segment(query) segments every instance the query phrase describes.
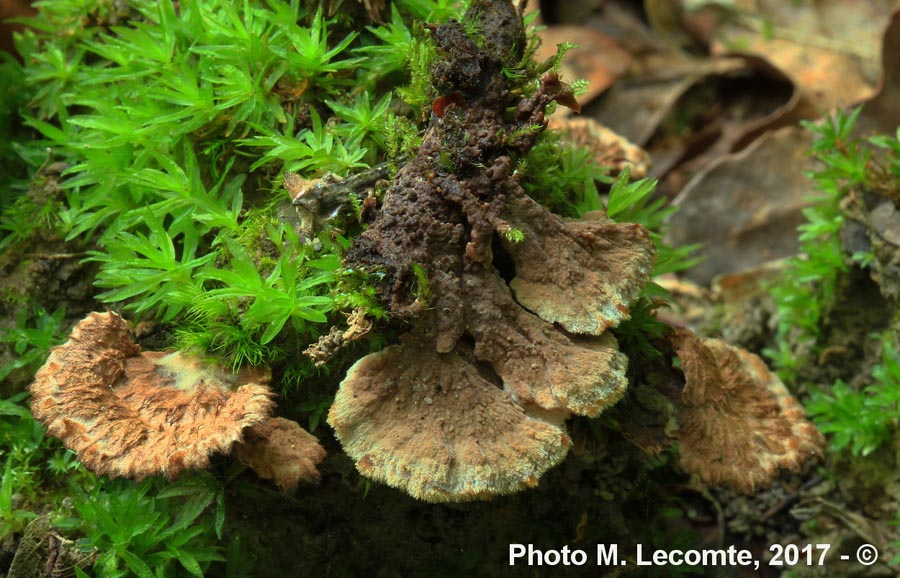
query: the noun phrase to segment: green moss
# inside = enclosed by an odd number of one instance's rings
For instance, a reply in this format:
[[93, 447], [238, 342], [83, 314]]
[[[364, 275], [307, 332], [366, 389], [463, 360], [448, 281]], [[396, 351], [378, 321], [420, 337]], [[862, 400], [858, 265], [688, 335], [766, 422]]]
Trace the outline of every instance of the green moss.
[[789, 260], [787, 274], [772, 289], [779, 318], [775, 348], [766, 351], [783, 378], [791, 379], [804, 360], [794, 352], [813, 350], [820, 335], [824, 317], [834, 301], [839, 279], [849, 269], [843, 254], [839, 235], [844, 219], [839, 202], [851, 187], [863, 185], [866, 181], [866, 169], [871, 153], [860, 146], [860, 142], [851, 136], [860, 108], [848, 115], [839, 112], [834, 118], [820, 124], [806, 123], [806, 127], [818, 136], [811, 151], [823, 164], [824, 168], [812, 175], [818, 192], [815, 204], [803, 211], [807, 222], [799, 228], [803, 256]]
[[[432, 98], [428, 68], [435, 52], [420, 17], [447, 18], [458, 13], [447, 1], [394, 2], [389, 23], [365, 25], [295, 1], [258, 3], [145, 1], [85, 3], [78, 0], [45, 1], [17, 43], [27, 65], [0, 64], [1, 86], [19, 89], [3, 91], [0, 200], [0, 248], [21, 251], [38, 240], [52, 239], [85, 250], [97, 269], [98, 299], [135, 316], [161, 321], [169, 344], [215, 354], [233, 366], [270, 364], [285, 393], [311, 392], [294, 401], [316, 427], [336, 381], [303, 357], [302, 351], [345, 312], [362, 308], [370, 318], [384, 318], [371, 278], [339, 267], [350, 240], [329, 226], [305, 239], [275, 214], [289, 199], [275, 184], [286, 169], [312, 179], [331, 171], [340, 175], [387, 160], [398, 161], [418, 146], [423, 111]], [[240, 552], [222, 549], [224, 481], [203, 475], [171, 486], [157, 479], [140, 486], [97, 479], [73, 465], [72, 458], [46, 437], [21, 404], [21, 395], [0, 406], [9, 418], [0, 429], [0, 453], [6, 466], [0, 486], [3, 534], [22, 530], [37, 508], [58, 509], [63, 494], [69, 494], [75, 507], [56, 521], [59, 529], [102, 552], [90, 574], [104, 576], [238, 574]], [[40, 295], [17, 297], [21, 320], [1, 338], [18, 356], [0, 372], [35, 367], [64, 330], [62, 309], [50, 315], [40, 308]], [[377, 336], [353, 345], [334, 365], [345, 370], [352, 356], [382, 343]], [[308, 384], [315, 377], [330, 390], [317, 397]], [[61, 488], [42, 470], [70, 481], [71, 487]], [[12, 504], [13, 495], [28, 495], [29, 502]], [[37, 173], [29, 187], [23, 176]]]
[[64, 326], [65, 307], [61, 307], [50, 313], [38, 304], [32, 311], [27, 307], [20, 307], [14, 327], [0, 330], [0, 343], [6, 344], [14, 354], [11, 360], [0, 366], [0, 383], [12, 372], [24, 368], [32, 372], [37, 370], [46, 359], [51, 347], [60, 344], [63, 339], [62, 334]]
[[[234, 367], [268, 364], [293, 410], [305, 416], [312, 430], [321, 423], [337, 380], [356, 358], [382, 346], [392, 327], [350, 345], [322, 369], [314, 366], [301, 352], [350, 311], [360, 310], [376, 321], [388, 317], [378, 299], [379, 273], [343, 269], [341, 259], [361, 226], [325, 225], [305, 238], [277, 212], [290, 201], [279, 185], [286, 170], [312, 180], [332, 171], [340, 176], [386, 161], [399, 164], [417, 149], [435, 97], [430, 70], [437, 53], [424, 22], [439, 22], [458, 15], [461, 9], [449, 0], [397, 0], [385, 23], [353, 22], [347, 14], [331, 17], [321, 3], [141, 0], [90, 3], [79, 0], [47, 0], [18, 42], [27, 66], [10, 65], [0, 71], [21, 80], [30, 101], [20, 123], [31, 135], [13, 150], [0, 148], [0, 159], [15, 158], [20, 174], [35, 173], [30, 189], [22, 183], [3, 192], [2, 249], [50, 236], [88, 252], [88, 261], [97, 267], [96, 298], [110, 307], [129, 310], [131, 316], [159, 321], [168, 345], [214, 354]], [[71, 478], [74, 506], [60, 525], [103, 551], [93, 571], [99, 576], [236, 574], [220, 545], [225, 480], [200, 476], [172, 486], [155, 479], [141, 486], [100, 480], [73, 466], [70, 457], [46, 440], [17, 400], [3, 412], [19, 412], [16, 433], [31, 445], [3, 444], [4, 456], [17, 455], [4, 479], [0, 498], [38, 485], [42, 466]], [[654, 182], [611, 181], [585, 150], [564, 146], [555, 133], [546, 133], [517, 166], [527, 192], [561, 214], [574, 217], [604, 207], [596, 184], [613, 185], [608, 208], [612, 217], [642, 222], [652, 228], [668, 269], [688, 264], [688, 255], [662, 245], [659, 236], [666, 211], [652, 196]], [[48, 314], [29, 301], [16, 331], [3, 334], [30, 367], [60, 338], [62, 313]], [[652, 340], [661, 330], [652, 313], [655, 295], [647, 293], [619, 331], [624, 349], [638, 356], [653, 356]], [[562, 57], [535, 63], [536, 37], [532, 30], [522, 60], [505, 68], [517, 96], [533, 92], [539, 74], [559, 66]], [[426, 307], [431, 298], [425, 268], [415, 266], [417, 299]], [[30, 516], [11, 510], [13, 531], [19, 531]], [[53, 178], [37, 170], [58, 163], [65, 169]], [[509, 138], [526, 140], [541, 127], [530, 126]], [[523, 232], [510, 228], [506, 237], [515, 243]], [[174, 498], [187, 498], [187, 509], [176, 507]], [[41, 498], [58, 508], [60, 500], [48, 495]]]
[[[67, 163], [61, 193], [51, 201], [22, 194], [0, 223], [9, 232], [4, 243], [26, 239], [36, 229], [50, 229], [81, 245], [94, 245], [89, 258], [101, 265], [97, 280], [101, 300], [173, 324], [181, 342], [212, 349], [238, 363], [271, 361], [279, 357], [272, 345], [285, 326], [306, 342], [318, 335], [314, 325], [327, 323], [329, 313], [350, 304], [368, 301], [366, 295], [341, 295], [335, 266], [342, 249], [329, 240], [329, 250], [313, 250], [309, 240], [294, 239], [284, 225], [252, 217], [284, 194], [265, 190], [281, 171], [290, 170], [311, 178], [329, 172], [341, 174], [390, 158], [398, 159], [418, 145], [419, 109], [432, 98], [428, 68], [435, 51], [424, 28], [409, 25], [414, 14], [446, 19], [452, 12], [440, 2], [402, 2], [392, 6], [390, 23], [365, 27], [325, 16], [322, 9], [301, 7], [300, 3], [154, 2], [91, 6], [62, 0], [46, 3], [18, 45], [29, 65], [21, 72], [34, 96], [25, 122], [37, 132], [27, 151], [52, 150], [52, 160]], [[405, 116], [396, 109], [392, 91], [376, 89], [388, 75], [415, 109]]]
[[[8, 53], [0, 53], [0, 214], [5, 214], [12, 210], [13, 203], [27, 187], [27, 164], [20, 156], [20, 152], [16, 144], [24, 133], [21, 121], [18, 117], [18, 113], [28, 100], [29, 91], [24, 82], [24, 71], [17, 61]], [[22, 218], [16, 231], [31, 231], [30, 224]]]
[[[854, 129], [861, 108], [848, 112], [840, 112], [824, 122], [804, 125], [817, 136], [811, 151], [822, 167], [811, 175], [818, 193], [810, 207], [803, 211], [807, 222], [799, 227], [802, 255], [789, 260], [785, 274], [770, 290], [775, 299], [778, 317], [775, 346], [767, 352], [783, 378], [793, 383], [812, 374], [810, 369], [825, 365], [830, 349], [847, 347], [842, 343], [832, 343], [834, 334], [844, 331], [865, 360], [859, 361], [866, 373], [826, 385], [799, 383], [809, 388], [810, 394], [806, 407], [818, 427], [829, 436], [829, 451], [835, 454], [848, 452], [859, 459], [895, 442], [900, 422], [900, 361], [896, 353], [898, 308], [889, 273], [876, 274], [878, 256], [875, 249], [849, 254], [841, 241], [850, 209], [868, 199], [897, 199], [900, 189], [900, 136], [877, 135], [866, 139], [856, 136]], [[859, 307], [878, 309], [873, 298], [856, 305], [847, 292], [860, 290], [852, 280], [871, 275], [878, 300], [887, 311], [873, 314], [883, 318], [875, 320], [859, 311]], [[866, 335], [876, 327], [888, 327], [885, 331]], [[869, 321], [851, 322], [856, 318]]]
[[829, 434], [829, 447], [831, 451], [838, 452], [846, 448], [855, 456], [866, 456], [892, 441], [900, 424], [900, 361], [894, 336], [890, 332], [874, 336], [881, 344], [880, 362], [872, 369], [868, 384], [861, 388], [853, 388], [840, 380], [830, 387], [813, 389], [805, 406], [822, 433]]
[[547, 131], [540, 135], [536, 145], [518, 162], [517, 171], [520, 176], [520, 183], [529, 195], [558, 214], [574, 217], [579, 216], [589, 211], [603, 208], [598, 191], [597, 182], [606, 183], [610, 182], [608, 170], [594, 161], [592, 153], [586, 148], [572, 146], [564, 142], [562, 133], [555, 131]]

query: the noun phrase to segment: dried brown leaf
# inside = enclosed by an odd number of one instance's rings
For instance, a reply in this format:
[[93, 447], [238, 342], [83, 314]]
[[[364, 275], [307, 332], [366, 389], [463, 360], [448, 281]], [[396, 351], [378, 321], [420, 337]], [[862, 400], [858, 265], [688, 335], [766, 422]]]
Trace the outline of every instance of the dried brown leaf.
[[562, 117], [558, 116], [551, 117], [548, 128], [560, 130], [564, 133], [568, 140], [576, 146], [589, 149], [593, 154], [593, 160], [600, 166], [609, 167], [611, 175], [616, 175], [628, 168], [633, 179], [640, 179], [646, 177], [650, 169], [652, 162], [648, 153], [644, 150], [590, 118], [580, 117]]
[[799, 248], [795, 229], [805, 221], [801, 210], [808, 205], [810, 185], [805, 172], [813, 167], [807, 152], [813, 137], [810, 132], [797, 127], [788, 127], [766, 135], [741, 152], [721, 157], [695, 176], [673, 202], [680, 209], [670, 217], [667, 241], [675, 246], [703, 242], [704, 260], [684, 274], [700, 284], [709, 284], [716, 275], [735, 272], [758, 266], [762, 263], [795, 254]]
[[867, 0], [847, 0], [840, 2], [784, 2], [777, 0], [759, 0], [738, 5], [718, 28], [713, 49], [715, 53], [748, 53], [764, 58], [788, 75], [802, 91], [806, 99], [820, 114], [863, 100], [872, 94], [877, 74], [878, 42], [891, 9], [889, 2], [871, 2]]
[[662, 54], [649, 60], [641, 74], [624, 78], [611, 87], [602, 100], [597, 104], [595, 118], [606, 127], [639, 146], [645, 146], [656, 132], [665, 118], [670, 115], [677, 102], [694, 86], [708, 77], [728, 75], [746, 69], [745, 60], [736, 58], [707, 61], [687, 61], [681, 56]]
[[893, 134], [900, 123], [900, 109], [897, 105], [900, 100], [900, 8], [894, 12], [885, 31], [882, 41], [882, 72], [876, 94], [865, 104], [864, 109], [860, 116], [857, 129], [863, 134], [869, 131], [877, 131], [882, 133]]

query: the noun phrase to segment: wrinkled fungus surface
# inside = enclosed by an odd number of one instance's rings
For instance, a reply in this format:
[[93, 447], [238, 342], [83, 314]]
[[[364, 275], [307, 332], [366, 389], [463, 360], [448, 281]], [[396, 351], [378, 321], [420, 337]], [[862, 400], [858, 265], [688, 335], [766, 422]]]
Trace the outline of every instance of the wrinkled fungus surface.
[[803, 408], [758, 356], [717, 339], [702, 339], [685, 329], [676, 329], [671, 340], [680, 359], [686, 380], [679, 410], [677, 438], [679, 442], [680, 466], [686, 471], [698, 474], [702, 481], [716, 485], [728, 483], [743, 493], [751, 493], [760, 487], [769, 485], [777, 476], [780, 469], [797, 470], [804, 461], [823, 454], [824, 438], [811, 422], [806, 420]]
[[316, 466], [327, 454], [316, 438], [295, 422], [282, 418], [270, 418], [259, 424], [247, 428], [244, 433], [244, 439], [235, 446], [235, 451], [238, 458], [252, 469], [262, 478], [272, 480], [282, 492], [294, 491], [300, 481], [316, 480], [320, 477]]
[[[442, 98], [418, 152], [396, 175], [373, 224], [356, 239], [346, 259], [349, 266], [382, 272], [381, 295], [394, 317], [412, 320], [412, 330], [398, 344], [359, 360], [342, 383], [328, 420], [361, 472], [428, 501], [464, 500], [511, 492], [534, 484], [542, 473], [564, 458], [570, 443], [562, 422], [573, 413], [595, 416], [624, 395], [626, 359], [607, 330], [628, 317], [628, 306], [649, 278], [655, 251], [647, 231], [638, 225], [613, 223], [600, 213], [579, 221], [563, 220], [529, 198], [518, 184], [514, 161], [534, 145], [548, 103], [574, 104], [573, 95], [554, 73], [545, 74], [532, 95], [513, 97], [501, 67], [519, 62], [525, 42], [520, 15], [510, 1], [475, 0], [465, 18], [478, 23], [478, 43], [455, 21], [434, 29], [433, 36], [443, 54], [432, 70], [434, 85], [454, 98]], [[427, 272], [428, 288], [421, 287], [416, 270]]]
[[429, 501], [474, 498], [496, 494], [498, 488], [516, 489], [535, 485], [542, 472], [565, 457], [570, 441], [561, 421], [555, 423], [530, 415], [480, 370], [470, 349], [462, 346], [448, 353], [438, 353], [432, 343], [419, 341], [413, 337], [362, 359], [351, 368], [337, 395], [329, 420], [340, 433], [346, 452], [357, 459], [357, 467], [364, 474], [405, 490], [415, 497]]
[[47, 362], [38, 372], [31, 387], [33, 416], [47, 427], [48, 433], [62, 440], [88, 468], [97, 473], [139, 479], [160, 473], [173, 478], [187, 468], [208, 468], [211, 453], [230, 453], [233, 443], [241, 439], [244, 428], [258, 424], [268, 417], [274, 407], [273, 392], [264, 384], [268, 377], [248, 373], [230, 374], [213, 365], [177, 352], [142, 352], [129, 336], [125, 320], [113, 313], [92, 313], [76, 325], [66, 343], [53, 349]]

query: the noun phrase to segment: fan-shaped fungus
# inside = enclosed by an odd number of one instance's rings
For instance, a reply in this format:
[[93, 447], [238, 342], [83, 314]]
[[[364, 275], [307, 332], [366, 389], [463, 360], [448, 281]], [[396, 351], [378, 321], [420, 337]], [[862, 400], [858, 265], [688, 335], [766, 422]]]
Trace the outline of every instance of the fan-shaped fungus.
[[702, 481], [712, 484], [729, 483], [741, 492], [749, 493], [772, 482], [780, 469], [795, 470], [810, 457], [823, 455], [824, 437], [805, 417], [805, 412], [774, 373], [770, 371], [758, 356], [715, 339], [702, 339], [685, 329], [676, 329], [671, 340], [680, 359], [686, 379], [679, 411], [677, 438], [679, 443], [680, 465], [685, 471], [698, 474]]
[[[142, 352], [129, 336], [125, 321], [115, 313], [92, 313], [76, 325], [66, 343], [53, 349], [47, 363], [38, 371], [31, 387], [33, 415], [46, 426], [49, 434], [61, 439], [95, 473], [139, 479], [159, 473], [173, 478], [186, 469], [209, 467], [209, 455], [216, 453], [229, 454], [234, 443], [242, 439], [245, 429], [256, 426], [250, 442], [254, 447], [262, 447], [261, 438], [267, 437], [276, 447], [282, 442], [270, 432], [272, 420], [266, 421], [274, 406], [273, 393], [266, 385], [269, 377], [251, 369], [233, 375], [214, 364], [177, 352]], [[297, 483], [284, 475], [267, 475], [280, 466], [265, 463], [270, 455], [279, 456], [277, 451], [268, 449], [249, 464], [264, 477], [274, 477], [280, 487], [291, 489]], [[301, 470], [311, 478], [315, 471], [311, 463], [320, 460], [322, 449], [303, 450], [310, 458]]]
[[541, 474], [564, 458], [570, 442], [561, 420], [528, 413], [492, 381], [493, 377], [480, 368], [471, 350], [463, 345], [448, 353], [437, 353], [432, 343], [422, 342], [411, 336], [400, 345], [394, 345], [362, 359], [351, 368], [338, 393], [329, 417], [348, 454], [355, 458], [361, 473], [406, 491], [415, 497], [429, 501], [470, 499], [504, 493], [535, 485]]

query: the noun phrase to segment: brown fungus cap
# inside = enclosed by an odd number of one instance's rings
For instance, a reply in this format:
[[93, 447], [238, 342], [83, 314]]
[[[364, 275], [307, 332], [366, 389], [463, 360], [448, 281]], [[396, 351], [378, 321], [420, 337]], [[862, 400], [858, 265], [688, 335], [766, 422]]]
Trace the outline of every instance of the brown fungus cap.
[[317, 439], [295, 422], [277, 417], [268, 419], [260, 424], [249, 427], [244, 431], [244, 439], [235, 445], [236, 456], [264, 479], [272, 480], [282, 492], [289, 492], [295, 490], [299, 482], [316, 480], [320, 477], [316, 466], [325, 457], [326, 452]]
[[271, 413], [274, 404], [271, 389], [259, 383], [248, 383], [244, 375], [227, 374], [215, 366], [180, 353], [144, 352], [130, 339], [124, 319], [114, 313], [92, 313], [76, 325], [66, 343], [53, 349], [46, 363], [38, 372], [31, 387], [33, 415], [47, 427], [50, 434], [62, 440], [88, 468], [97, 473], [139, 479], [160, 473], [173, 478], [185, 469], [208, 467], [211, 453], [230, 453], [233, 443], [241, 439], [243, 429], [261, 422]]
[[524, 240], [517, 242], [505, 241], [504, 246], [515, 262], [516, 276], [510, 283], [517, 301], [546, 321], [559, 324], [568, 331], [580, 334], [601, 335], [608, 327], [614, 327], [629, 317], [628, 307], [639, 295], [642, 288], [649, 280], [655, 255], [654, 246], [647, 230], [638, 224], [613, 222], [600, 212], [589, 213], [580, 221], [565, 221], [524, 195], [512, 201], [505, 216], [510, 225], [524, 232]]
[[680, 328], [673, 332], [671, 340], [680, 359], [686, 379], [686, 385], [682, 393], [677, 436], [680, 450], [680, 465], [686, 471], [698, 474], [701, 480], [710, 484], [730, 484], [739, 491], [749, 493], [772, 482], [780, 469], [795, 470], [809, 458], [823, 455], [824, 437], [806, 418], [804, 410], [758, 356], [717, 339], [701, 339], [688, 330]]
[[475, 343], [474, 352], [478, 359], [488, 363], [502, 380], [505, 389], [511, 393], [516, 401], [528, 410], [538, 410], [557, 413], [564, 419], [574, 414], [594, 417], [618, 401], [625, 394], [627, 357], [619, 351], [615, 337], [607, 332], [598, 337], [577, 337], [569, 335], [552, 324], [540, 319], [517, 304], [505, 282], [496, 275], [464, 274], [462, 291], [465, 296], [465, 317], [468, 321], [467, 328]]
[[571, 442], [562, 424], [531, 416], [479, 368], [471, 352], [461, 345], [450, 353], [437, 353], [432, 343], [409, 337], [402, 345], [395, 345], [364, 357], [351, 368], [339, 389], [328, 418], [345, 450], [357, 463], [357, 467], [362, 474], [407, 492], [414, 497], [431, 502], [469, 500], [513, 492], [534, 485], [545, 471], [563, 459]]

